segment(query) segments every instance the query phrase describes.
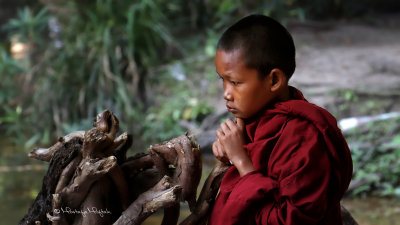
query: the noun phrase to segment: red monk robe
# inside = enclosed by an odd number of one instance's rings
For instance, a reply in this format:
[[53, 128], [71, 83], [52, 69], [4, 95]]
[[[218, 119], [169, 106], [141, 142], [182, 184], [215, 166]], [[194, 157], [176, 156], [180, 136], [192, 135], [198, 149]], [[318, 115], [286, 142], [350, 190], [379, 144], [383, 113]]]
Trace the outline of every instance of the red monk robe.
[[348, 187], [352, 174], [352, 161], [350, 152], [346, 142], [337, 126], [335, 118], [325, 110], [306, 101], [299, 90], [292, 88], [293, 100], [277, 103], [260, 116], [246, 123], [246, 132], [250, 141], [244, 147], [247, 151], [253, 163], [255, 170], [241, 177], [234, 166], [230, 167], [223, 179], [209, 222], [210, 225], [250, 224], [275, 225], [283, 224], [288, 225], [310, 225], [314, 224], [335, 225], [342, 225], [340, 206], [340, 201]]

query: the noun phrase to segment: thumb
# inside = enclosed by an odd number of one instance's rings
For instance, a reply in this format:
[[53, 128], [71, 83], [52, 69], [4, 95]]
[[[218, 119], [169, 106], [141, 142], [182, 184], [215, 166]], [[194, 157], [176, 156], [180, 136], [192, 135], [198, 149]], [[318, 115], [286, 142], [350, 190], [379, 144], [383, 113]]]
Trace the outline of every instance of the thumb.
[[241, 130], [244, 130], [245, 125], [244, 120], [240, 118], [236, 118], [236, 122], [238, 126]]

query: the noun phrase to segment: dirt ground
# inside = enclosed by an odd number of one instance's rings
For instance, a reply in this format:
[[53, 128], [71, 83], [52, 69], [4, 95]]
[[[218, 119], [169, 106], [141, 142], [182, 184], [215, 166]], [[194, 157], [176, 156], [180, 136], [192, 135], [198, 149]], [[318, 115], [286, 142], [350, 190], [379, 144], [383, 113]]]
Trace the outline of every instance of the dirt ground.
[[[297, 47], [297, 68], [290, 83], [302, 90], [305, 95], [310, 101], [326, 108], [331, 111], [336, 111], [336, 107], [346, 99], [355, 103], [348, 113], [340, 116], [360, 116], [364, 114], [382, 113], [392, 111], [400, 111], [400, 67], [400, 15], [393, 15], [389, 16], [378, 16], [367, 21], [355, 22], [349, 22], [343, 21], [302, 24], [294, 25], [290, 28]], [[373, 107], [375, 111], [371, 111]]]

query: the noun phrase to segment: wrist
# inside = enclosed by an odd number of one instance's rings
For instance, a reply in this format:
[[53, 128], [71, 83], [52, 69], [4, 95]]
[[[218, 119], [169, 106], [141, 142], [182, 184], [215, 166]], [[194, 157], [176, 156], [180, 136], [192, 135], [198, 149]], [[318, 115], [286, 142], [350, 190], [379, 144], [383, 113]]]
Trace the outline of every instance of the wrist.
[[233, 164], [237, 169], [238, 170], [241, 177], [245, 175], [250, 172], [254, 171], [255, 170], [251, 160], [249, 159], [251, 158], [247, 158], [245, 159], [239, 159], [230, 161], [233, 163]]

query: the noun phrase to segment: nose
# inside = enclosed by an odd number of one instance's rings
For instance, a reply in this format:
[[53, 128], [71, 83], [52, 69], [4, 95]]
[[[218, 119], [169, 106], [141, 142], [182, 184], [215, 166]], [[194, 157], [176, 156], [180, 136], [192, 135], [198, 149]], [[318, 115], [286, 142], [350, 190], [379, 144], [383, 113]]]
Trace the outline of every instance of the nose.
[[233, 99], [233, 95], [232, 97], [231, 91], [229, 87], [229, 85], [224, 85], [223, 89], [224, 88], [223, 96], [226, 101], [232, 101]]

